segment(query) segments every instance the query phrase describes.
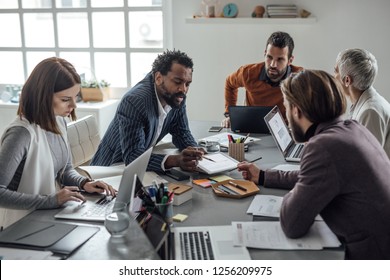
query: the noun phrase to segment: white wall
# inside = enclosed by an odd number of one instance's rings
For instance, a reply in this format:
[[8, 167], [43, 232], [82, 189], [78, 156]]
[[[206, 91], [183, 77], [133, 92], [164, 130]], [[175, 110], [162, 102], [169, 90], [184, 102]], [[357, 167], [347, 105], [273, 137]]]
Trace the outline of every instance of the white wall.
[[[376, 89], [389, 101], [390, 93], [387, 86], [387, 80], [390, 76], [390, 58], [388, 54], [388, 49], [390, 45], [390, 34], [388, 30], [390, 25], [390, 0], [329, 0], [325, 1], [319, 0], [263, 0], [219, 1], [220, 3], [237, 2], [239, 9], [239, 17], [249, 17], [255, 5], [292, 3], [309, 11], [317, 18], [317, 22], [310, 24], [292, 24], [288, 25], [274, 24], [195, 24], [186, 23], [184, 19], [200, 13], [201, 0], [173, 0], [173, 47], [187, 53], [194, 61], [193, 83], [190, 87], [187, 104], [189, 118], [193, 120], [221, 120], [224, 109], [224, 84], [226, 76], [242, 65], [262, 61], [266, 40], [273, 31], [284, 31], [289, 33], [295, 41], [294, 53], [295, 57], [294, 64], [310, 69], [321, 69], [333, 73], [334, 62], [339, 51], [348, 48], [365, 48], [376, 56], [379, 66], [379, 72], [375, 84]], [[243, 100], [243, 91], [240, 91], [240, 99]]]

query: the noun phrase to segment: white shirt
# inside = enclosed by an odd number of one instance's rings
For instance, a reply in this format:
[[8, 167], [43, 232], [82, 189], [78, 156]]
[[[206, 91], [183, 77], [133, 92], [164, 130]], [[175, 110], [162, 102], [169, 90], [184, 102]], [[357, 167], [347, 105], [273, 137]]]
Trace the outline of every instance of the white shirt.
[[[155, 90], [155, 92], [158, 104], [158, 110], [159, 114], [158, 119], [158, 126], [155, 139], [153, 141], [154, 145], [158, 143], [155, 143], [160, 135], [163, 127], [163, 125], [168, 113], [171, 111], [172, 107], [168, 105], [165, 105], [165, 107], [163, 107], [159, 99], [159, 97], [157, 93], [156, 86], [154, 86]], [[161, 167], [165, 172], [165, 168], [164, 165], [168, 155], [166, 155], [161, 163]]]

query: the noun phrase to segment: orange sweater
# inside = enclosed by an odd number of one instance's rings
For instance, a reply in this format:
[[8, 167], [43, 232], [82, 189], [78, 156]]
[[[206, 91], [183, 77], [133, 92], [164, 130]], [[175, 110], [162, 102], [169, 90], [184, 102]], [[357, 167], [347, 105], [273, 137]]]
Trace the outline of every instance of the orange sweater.
[[[237, 103], [238, 88], [245, 87], [246, 93], [246, 106], [273, 106], [277, 105], [285, 118], [285, 109], [283, 105], [283, 97], [279, 86], [273, 87], [265, 81], [259, 79], [261, 72], [265, 64], [263, 61], [262, 63], [252, 64], [242, 66], [238, 70], [227, 77], [225, 85], [225, 112], [228, 112], [228, 106], [235, 106]], [[297, 72], [304, 70], [300, 67], [290, 65], [291, 69], [291, 72]]]

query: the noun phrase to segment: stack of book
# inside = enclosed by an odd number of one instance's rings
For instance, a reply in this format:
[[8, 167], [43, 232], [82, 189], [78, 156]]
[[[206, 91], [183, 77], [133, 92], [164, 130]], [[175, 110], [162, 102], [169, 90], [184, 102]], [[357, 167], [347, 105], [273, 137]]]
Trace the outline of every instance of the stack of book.
[[298, 17], [298, 10], [296, 5], [292, 4], [284, 4], [286, 5], [280, 4], [282, 5], [267, 5], [266, 8], [267, 13], [269, 18], [294, 18]]

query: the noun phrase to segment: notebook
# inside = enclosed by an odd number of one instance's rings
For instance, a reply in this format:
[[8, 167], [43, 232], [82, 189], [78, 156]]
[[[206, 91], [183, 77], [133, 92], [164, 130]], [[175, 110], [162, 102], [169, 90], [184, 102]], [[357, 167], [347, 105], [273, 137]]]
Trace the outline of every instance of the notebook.
[[209, 154], [205, 155], [202, 160], [198, 161], [198, 165], [197, 166], [198, 170], [207, 174], [214, 174], [237, 168], [238, 161], [224, 153], [218, 152], [220, 153]]
[[229, 112], [231, 128], [232, 131], [238, 133], [257, 133], [268, 134], [270, 133], [268, 127], [265, 123], [264, 118], [273, 107], [271, 106], [229, 106]]
[[174, 245], [175, 259], [178, 260], [250, 260], [251, 258], [246, 247], [238, 247], [233, 246], [233, 236], [232, 225], [226, 226], [205, 226], [183, 227], [177, 227], [172, 229], [174, 234]]
[[131, 198], [133, 183], [136, 174], [142, 179], [145, 173], [152, 151], [152, 147], [151, 147], [127, 166], [125, 168], [122, 176], [118, 176], [105, 178], [101, 179], [114, 187], [114, 188], [118, 189], [117, 197], [113, 199], [109, 196], [99, 196], [98, 198], [88, 197], [86, 202], [82, 204], [78, 202], [68, 202], [65, 208], [54, 216], [55, 218], [62, 219], [84, 220], [89, 221], [99, 221], [104, 222], [106, 212], [108, 208], [113, 208], [115, 201], [129, 203]]
[[289, 130], [283, 119], [279, 109], [276, 105], [264, 118], [265, 122], [269, 128], [270, 131], [279, 149], [282, 153], [286, 161], [295, 162], [300, 162], [304, 144], [302, 143], [295, 143], [289, 132]]

